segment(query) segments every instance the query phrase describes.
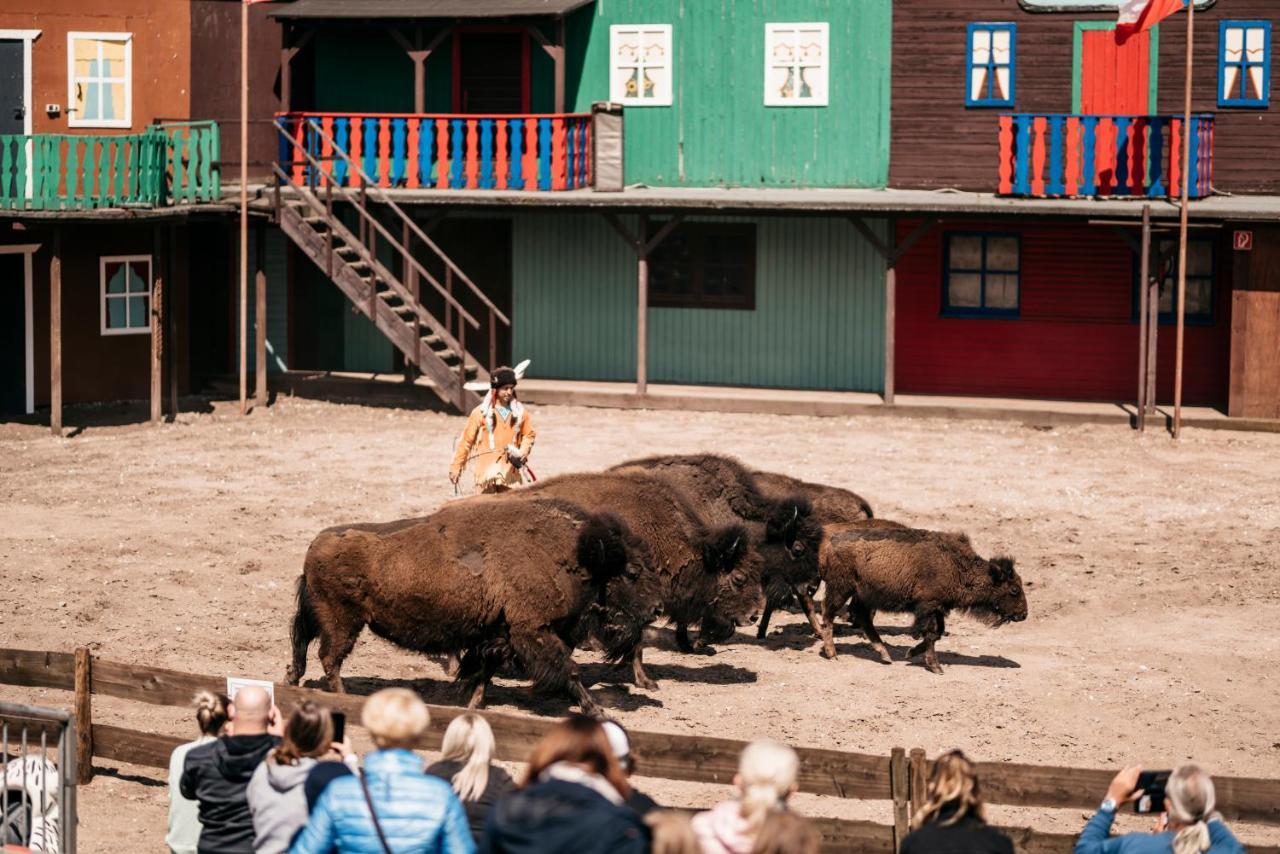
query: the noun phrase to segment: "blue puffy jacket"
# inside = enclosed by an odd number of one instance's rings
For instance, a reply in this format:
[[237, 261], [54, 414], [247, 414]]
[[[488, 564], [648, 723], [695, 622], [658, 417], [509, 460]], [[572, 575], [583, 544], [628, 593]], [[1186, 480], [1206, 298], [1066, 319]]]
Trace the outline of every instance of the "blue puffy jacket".
[[[369, 753], [364, 759], [364, 773], [379, 823], [394, 854], [474, 854], [475, 848], [463, 807], [447, 782], [424, 774], [424, 761], [410, 750], [394, 749]], [[294, 840], [289, 854], [327, 854], [335, 850], [343, 854], [384, 854], [361, 788], [360, 778], [354, 775], [338, 777], [328, 784], [312, 812], [307, 826]]]

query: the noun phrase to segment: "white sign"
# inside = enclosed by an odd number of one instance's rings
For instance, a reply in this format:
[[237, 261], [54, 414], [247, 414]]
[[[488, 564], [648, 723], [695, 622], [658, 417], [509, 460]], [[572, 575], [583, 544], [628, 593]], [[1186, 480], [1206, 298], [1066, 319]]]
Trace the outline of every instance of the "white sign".
[[227, 688], [226, 695], [234, 703], [236, 694], [241, 688], [252, 686], [257, 686], [263, 689], [268, 693], [272, 705], [275, 705], [274, 694], [274, 684], [269, 681], [238, 677], [227, 677]]

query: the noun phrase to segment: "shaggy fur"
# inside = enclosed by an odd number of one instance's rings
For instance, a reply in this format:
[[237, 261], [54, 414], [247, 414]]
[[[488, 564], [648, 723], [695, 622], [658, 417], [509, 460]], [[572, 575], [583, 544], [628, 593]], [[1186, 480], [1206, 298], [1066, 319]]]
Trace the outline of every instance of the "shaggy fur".
[[1010, 557], [997, 557], [987, 561], [975, 553], [967, 536], [906, 528], [871, 527], [857, 523], [829, 526], [821, 552], [822, 576], [827, 588], [823, 606], [823, 656], [834, 659], [833, 623], [836, 616], [847, 601], [854, 625], [862, 630], [885, 663], [892, 663], [888, 651], [872, 624], [875, 611], [911, 612], [915, 618], [911, 634], [921, 641], [909, 651], [908, 658], [924, 653], [926, 665], [932, 672], [941, 673], [934, 645], [945, 631], [944, 619], [953, 610], [965, 611], [991, 625], [1026, 619], [1027, 604], [1021, 580]]
[[[822, 538], [822, 529], [813, 516], [810, 501], [799, 491], [776, 490], [767, 495], [760, 484], [758, 475], [733, 458], [711, 454], [657, 456], [630, 461], [615, 467], [614, 471], [644, 470], [662, 478], [684, 492], [710, 520], [721, 523], [739, 523], [745, 526], [762, 558], [766, 603], [758, 637], [764, 637], [772, 610], [796, 597], [800, 600], [817, 631], [818, 625], [810, 596], [818, 581], [818, 551]], [[700, 642], [723, 640], [732, 635], [733, 627], [709, 615], [702, 623]], [[677, 625], [677, 637], [687, 646], [687, 625]]]
[[814, 517], [822, 525], [856, 521], [875, 518], [872, 508], [863, 497], [842, 488], [797, 479], [780, 473], [755, 471], [754, 475], [759, 488], [768, 495], [778, 497], [797, 495], [807, 498], [812, 504]]
[[[405, 648], [429, 654], [464, 651], [462, 666], [473, 707], [481, 704], [486, 683], [502, 665], [517, 664], [542, 691], [564, 691], [588, 713], [599, 709], [583, 686], [570, 652], [599, 613], [642, 613], [635, 581], [649, 573], [647, 551], [620, 520], [606, 514], [589, 514], [571, 502], [549, 498], [517, 500], [505, 498], [454, 503], [413, 525], [411, 520], [374, 525], [339, 526], [321, 533], [311, 543], [297, 587], [297, 609], [292, 628], [293, 662], [286, 675], [290, 684], [298, 684], [305, 672], [308, 645], [319, 637], [319, 657], [331, 690], [342, 692], [341, 666], [364, 627]], [[639, 635], [644, 622], [609, 620], [616, 632]]]
[[[523, 490], [525, 496], [554, 496], [570, 499], [593, 511], [615, 513], [646, 546], [657, 571], [657, 583], [663, 615], [679, 624], [697, 623], [710, 613], [733, 624], [754, 622], [762, 605], [761, 560], [740, 523], [710, 527], [681, 492], [672, 489], [668, 482], [641, 471], [564, 475]], [[629, 652], [637, 685], [648, 688], [658, 687], [643, 671], [642, 646], [638, 641]], [[620, 660], [623, 645], [605, 638], [609, 656]]]

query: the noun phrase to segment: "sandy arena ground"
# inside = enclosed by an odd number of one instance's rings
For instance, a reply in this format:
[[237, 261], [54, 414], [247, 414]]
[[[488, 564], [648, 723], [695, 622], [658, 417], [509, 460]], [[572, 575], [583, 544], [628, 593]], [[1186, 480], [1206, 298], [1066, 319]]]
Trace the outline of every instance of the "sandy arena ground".
[[[837, 661], [823, 661], [795, 615], [782, 614], [764, 642], [745, 632], [710, 658], [683, 656], [665, 645], [645, 656], [662, 689], [642, 692], [588, 654], [578, 653], [598, 697], [631, 728], [743, 738], [768, 736], [796, 744], [885, 753], [892, 747], [961, 748], [982, 759], [1108, 768], [1132, 761], [1163, 768], [1192, 756], [1218, 774], [1280, 777], [1280, 640], [1280, 436], [1189, 430], [1177, 445], [1164, 434], [1091, 426], [1041, 430], [1005, 423], [877, 418], [834, 419], [545, 407], [534, 410], [540, 436], [533, 460], [539, 476], [598, 468], [638, 455], [705, 450], [735, 454], [754, 465], [851, 488], [870, 499], [879, 515], [926, 527], [967, 531], [981, 554], [1012, 553], [1027, 584], [1030, 619], [994, 630], [957, 617], [940, 645], [943, 677], [909, 664], [879, 665], [857, 635], [843, 633]], [[101, 656], [193, 671], [284, 679], [294, 581], [310, 538], [327, 524], [422, 515], [453, 498], [445, 468], [463, 419], [437, 412], [286, 399], [243, 420], [232, 403], [182, 414], [172, 426], [90, 426], [70, 440], [54, 441], [43, 426], [0, 424], [0, 645], [59, 651], [90, 643]], [[162, 773], [111, 765], [81, 792], [81, 844], [103, 852], [161, 850], [167, 797]], [[365, 694], [389, 680], [411, 680], [432, 702], [450, 701], [440, 667], [365, 634], [344, 670], [352, 689]], [[185, 736], [194, 728], [181, 710], [95, 700], [95, 720]], [[490, 692], [490, 708], [556, 715], [565, 704], [532, 700], [520, 683], [502, 682]], [[642, 781], [659, 800], [698, 807], [724, 795], [717, 788]], [[809, 797], [798, 804], [816, 814], [889, 818], [883, 807]], [[1068, 832], [1080, 827], [1079, 811], [1032, 820], [997, 811], [996, 817]], [[0, 696], [67, 707], [67, 693], [2, 687]], [[911, 641], [887, 620], [886, 640], [900, 658]], [[1280, 829], [1244, 828], [1250, 842], [1279, 844]], [[313, 650], [308, 681], [320, 676]]]

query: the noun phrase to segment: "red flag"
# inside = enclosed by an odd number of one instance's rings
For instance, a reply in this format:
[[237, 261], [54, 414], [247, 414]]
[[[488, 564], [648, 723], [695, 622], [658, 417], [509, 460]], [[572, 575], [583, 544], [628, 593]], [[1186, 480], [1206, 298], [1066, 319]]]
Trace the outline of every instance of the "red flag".
[[1151, 28], [1165, 18], [1186, 7], [1189, 0], [1122, 0], [1115, 35], [1117, 43], [1123, 44], [1131, 36]]

